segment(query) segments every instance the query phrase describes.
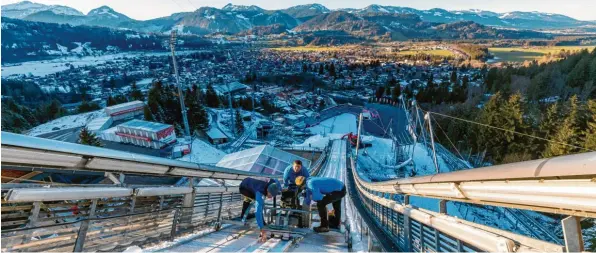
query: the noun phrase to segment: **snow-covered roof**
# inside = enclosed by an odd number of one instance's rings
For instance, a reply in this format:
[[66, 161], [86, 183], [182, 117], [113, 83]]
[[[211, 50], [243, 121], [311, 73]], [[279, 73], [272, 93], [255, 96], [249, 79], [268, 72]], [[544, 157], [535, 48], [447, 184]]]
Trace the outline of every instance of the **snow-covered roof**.
[[101, 118], [97, 118], [89, 122], [86, 126], [88, 130], [92, 131], [96, 131], [101, 129], [112, 123], [111, 121], [111, 117], [99, 117]]
[[[227, 94], [230, 90], [233, 92], [249, 88], [248, 87], [248, 86], [238, 82], [233, 82], [231, 83], [222, 85], [218, 85], [214, 86], [214, 88], [218, 93], [223, 94]], [[228, 88], [229, 86], [229, 90]]]
[[122, 127], [131, 128], [148, 131], [151, 132], [158, 132], [165, 129], [172, 127], [172, 125], [171, 125], [155, 122], [146, 121], [142, 120], [134, 119], [127, 122], [123, 123], [118, 126]]
[[227, 168], [259, 173], [272, 174], [283, 174], [284, 169], [295, 160], [301, 160], [305, 167], [309, 168], [311, 164], [310, 160], [301, 157], [276, 148], [268, 145], [261, 145], [256, 147], [227, 155], [220, 160], [216, 165], [217, 166]]
[[131, 102], [130, 102], [114, 105], [106, 107], [106, 109], [110, 110], [115, 111], [126, 108], [128, 109], [130, 107], [144, 106], [146, 104], [141, 101], [133, 101]]
[[206, 134], [212, 139], [216, 139], [227, 138], [227, 137], [222, 131], [217, 128], [213, 127], [211, 127], [207, 132]]

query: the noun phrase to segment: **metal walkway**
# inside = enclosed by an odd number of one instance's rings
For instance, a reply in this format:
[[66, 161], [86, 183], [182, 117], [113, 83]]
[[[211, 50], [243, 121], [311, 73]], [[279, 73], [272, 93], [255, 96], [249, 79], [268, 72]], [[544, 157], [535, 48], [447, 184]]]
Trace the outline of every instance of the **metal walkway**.
[[[219, 231], [213, 232], [190, 241], [187, 241], [158, 251], [161, 252], [271, 252], [345, 252], [349, 251], [346, 239], [346, 234], [335, 231], [331, 231], [327, 233], [317, 234], [311, 228], [307, 229], [296, 229], [305, 234], [303, 238], [296, 244], [292, 240], [286, 241], [276, 238], [272, 238], [264, 243], [257, 242], [258, 238], [258, 229], [254, 228], [252, 229], [236, 225], [232, 225]], [[320, 171], [319, 176], [336, 178], [341, 180], [345, 178], [346, 164], [346, 148], [345, 141], [339, 140], [335, 140], [332, 144], [328, 160], [325, 166]], [[319, 220], [318, 215], [313, 215], [314, 220]], [[314, 222], [312, 226], [318, 226], [319, 222]], [[341, 213], [344, 221], [346, 212]], [[341, 232], [346, 232], [344, 227]], [[330, 204], [328, 208], [332, 208]]]

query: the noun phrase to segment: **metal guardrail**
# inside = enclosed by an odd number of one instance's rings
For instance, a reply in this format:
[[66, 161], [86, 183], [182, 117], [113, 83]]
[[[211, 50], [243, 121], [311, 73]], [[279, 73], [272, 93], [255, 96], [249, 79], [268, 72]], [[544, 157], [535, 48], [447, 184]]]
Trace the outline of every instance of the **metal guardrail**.
[[449, 216], [444, 213], [437, 213], [409, 205], [407, 196], [406, 203], [400, 203], [394, 200], [395, 195], [378, 192], [366, 187], [362, 180], [354, 170], [354, 161], [351, 161], [352, 165], [348, 174], [352, 174], [352, 178], [347, 180], [357, 189], [356, 193], [370, 215], [372, 215], [377, 226], [381, 228], [386, 236], [379, 240], [384, 241], [388, 239], [397, 245], [400, 251], [430, 251], [439, 252], [443, 251], [458, 252], [476, 252], [480, 251], [501, 252], [536, 251], [563, 252], [565, 247], [519, 235], [506, 231], [477, 224]]
[[241, 179], [252, 176], [260, 176], [281, 178], [281, 176], [264, 175], [259, 173], [250, 172], [217, 167], [212, 165], [200, 164], [119, 151], [103, 148], [63, 142], [11, 133], [1, 132], [2, 166], [12, 166], [82, 170], [112, 172], [121, 172], [135, 174], [171, 176], [179, 176], [220, 179]]
[[[124, 196], [124, 189], [110, 194], [100, 193], [106, 189], [99, 186], [95, 189], [85, 188], [87, 195], [96, 194], [105, 194], [100, 198], [83, 198], [75, 199], [74, 195], [66, 195], [52, 196], [39, 194], [40, 189], [14, 189], [10, 191], [2, 205], [2, 252], [75, 251], [114, 251], [131, 245], [172, 239], [180, 233], [191, 232], [195, 229], [213, 226], [216, 230], [220, 228], [221, 220], [240, 216], [242, 199], [236, 188], [232, 190], [224, 187], [164, 187], [128, 189], [130, 195]], [[55, 189], [75, 190], [69, 187]], [[61, 200], [59, 196], [68, 196]], [[23, 222], [15, 222], [20, 218]], [[27, 201], [22, 201], [25, 196]]]
[[359, 182], [365, 188], [371, 191], [388, 194], [401, 194], [488, 205], [499, 206], [584, 217], [596, 218], [596, 181], [596, 152], [578, 154], [481, 168], [458, 171], [427, 176], [416, 177], [373, 183], [360, 180]]

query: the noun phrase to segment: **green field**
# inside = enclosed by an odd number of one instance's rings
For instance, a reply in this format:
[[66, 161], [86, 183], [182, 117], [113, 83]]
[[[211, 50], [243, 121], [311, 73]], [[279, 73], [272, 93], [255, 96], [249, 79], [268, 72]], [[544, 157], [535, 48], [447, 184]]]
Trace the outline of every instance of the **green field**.
[[452, 56], [454, 55], [453, 52], [452, 52], [448, 50], [438, 49], [436, 50], [407, 50], [396, 52], [395, 53], [395, 54], [400, 55], [412, 55], [423, 54], [439, 56], [446, 57]]
[[552, 47], [527, 47], [529, 48], [521, 47], [497, 48], [489, 48], [489, 52], [499, 58], [495, 61], [512, 62], [520, 62], [536, 60], [549, 53], [551, 54], [560, 52], [561, 50], [570, 51], [579, 51], [585, 49], [593, 50], [596, 46], [554, 46]]
[[353, 48], [355, 47], [351, 46], [353, 47], [347, 46], [333, 47], [323, 46], [297, 46], [293, 47], [282, 47], [272, 48], [272, 50], [281, 51], [306, 51], [313, 52], [326, 51], [338, 51]]

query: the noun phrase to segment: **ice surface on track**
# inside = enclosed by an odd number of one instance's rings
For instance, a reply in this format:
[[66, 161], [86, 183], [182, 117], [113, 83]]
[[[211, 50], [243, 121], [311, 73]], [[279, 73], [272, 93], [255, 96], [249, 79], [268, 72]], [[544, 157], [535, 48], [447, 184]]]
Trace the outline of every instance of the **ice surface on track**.
[[[348, 252], [347, 244], [344, 233], [330, 232], [329, 233], [309, 235], [295, 247], [291, 248], [291, 252]], [[332, 143], [331, 152], [326, 165], [320, 173], [319, 177], [326, 177], [335, 178], [345, 182], [346, 168], [346, 156], [347, 150], [345, 140], [334, 140]], [[344, 201], [342, 212], [342, 220], [350, 223], [352, 227], [352, 231], [359, 231], [357, 226], [353, 221], [355, 220], [351, 211], [346, 210], [345, 200], [346, 201], [348, 197], [347, 195], [342, 201]], [[362, 244], [357, 232], [352, 234], [354, 239], [352, 251], [363, 252]], [[333, 207], [328, 205], [328, 211]], [[313, 225], [318, 227], [318, 222]], [[352, 210], [349, 206], [347, 209]]]

